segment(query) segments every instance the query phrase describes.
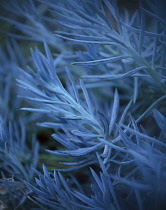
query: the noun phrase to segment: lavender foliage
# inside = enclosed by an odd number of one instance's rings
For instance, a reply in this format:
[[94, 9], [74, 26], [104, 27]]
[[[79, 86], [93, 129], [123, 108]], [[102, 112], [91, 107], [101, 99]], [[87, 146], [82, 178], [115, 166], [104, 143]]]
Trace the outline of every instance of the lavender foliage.
[[[17, 1], [2, 2], [2, 5], [6, 11], [15, 13], [15, 17], [21, 17], [26, 21], [12, 20], [6, 17], [0, 19], [10, 24], [14, 24], [17, 30], [13, 33], [7, 33], [8, 36], [23, 43], [29, 40], [38, 43], [39, 47], [31, 47], [31, 59], [27, 61], [27, 57], [22, 55], [16, 41], [7, 42], [7, 50], [1, 51], [0, 81], [1, 79], [0, 106], [0, 168], [2, 176], [0, 180], [0, 198], [1, 208], [23, 209], [29, 202], [29, 209], [83, 210], [138, 209], [165, 209], [166, 184], [166, 137], [165, 133], [166, 119], [165, 105], [166, 83], [165, 79], [166, 61], [166, 23], [164, 11], [165, 1], [139, 1], [136, 9], [131, 12], [115, 0], [69, 0], [59, 0]], [[39, 146], [37, 138], [29, 139], [28, 135], [33, 127], [36, 122], [36, 132], [46, 129], [51, 132], [51, 141], [55, 142], [56, 148]], [[42, 154], [46, 154], [46, 161], [42, 163]], [[10, 202], [5, 198], [8, 193], [10, 197]], [[9, 192], [9, 186], [13, 186], [13, 190]], [[46, 164], [52, 161], [51, 168]], [[85, 181], [80, 180], [85, 176]], [[5, 52], [10, 55], [6, 56]]]

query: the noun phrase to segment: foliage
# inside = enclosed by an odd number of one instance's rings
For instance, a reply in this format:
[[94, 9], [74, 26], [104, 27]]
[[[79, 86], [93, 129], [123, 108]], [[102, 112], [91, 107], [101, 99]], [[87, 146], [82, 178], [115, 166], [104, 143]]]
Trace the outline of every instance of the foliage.
[[[1, 50], [1, 62], [0, 73], [1, 87], [0, 91], [1, 103], [0, 112], [1, 116], [0, 133], [0, 168], [2, 176], [0, 181], [1, 209], [24, 209], [28, 204], [30, 209], [54, 209], [58, 210], [67, 209], [79, 210], [141, 209], [165, 209], [166, 184], [166, 141], [165, 95], [166, 91], [165, 75], [166, 65], [166, 24], [164, 10], [165, 1], [139, 1], [139, 8], [132, 13], [122, 6], [118, 0], [82, 0], [52, 0], [24, 1], [15, 1], [3, 2], [2, 5], [9, 13], [14, 11], [16, 17], [22, 17], [24, 21], [14, 20], [1, 16], [1, 20], [15, 25], [17, 31], [7, 34], [12, 40], [7, 42], [6, 49]], [[40, 157], [45, 154], [42, 146], [35, 137], [39, 131], [46, 129], [51, 132], [52, 141], [56, 141], [54, 149], [46, 145], [46, 160], [42, 170]], [[21, 45], [28, 40], [40, 42], [39, 48], [31, 49], [31, 58], [23, 56], [17, 42], [12, 39], [18, 39]], [[50, 160], [52, 163], [50, 172], [47, 164]], [[81, 181], [80, 177], [85, 177], [85, 182]], [[36, 129], [32, 128], [36, 122]], [[11, 196], [7, 202], [7, 195]], [[35, 134], [30, 135], [33, 129]], [[40, 49], [44, 46], [44, 51]]]

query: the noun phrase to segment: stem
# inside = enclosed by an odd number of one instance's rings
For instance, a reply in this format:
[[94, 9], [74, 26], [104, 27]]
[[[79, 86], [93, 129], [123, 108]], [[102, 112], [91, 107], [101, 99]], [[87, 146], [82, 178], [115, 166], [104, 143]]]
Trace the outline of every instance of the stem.
[[102, 131], [103, 133], [103, 130], [97, 120], [84, 109], [83, 108], [80, 104], [79, 104], [67, 93], [64, 94], [66, 100], [70, 103], [71, 107], [78, 111], [82, 116], [86, 118], [90, 121], [92, 121], [92, 123], [96, 124], [99, 128], [100, 126], [100, 129], [92, 125], [96, 131], [97, 131], [100, 135]]
[[148, 64], [146, 60], [145, 62], [145, 58], [144, 60], [143, 57], [141, 57], [138, 53], [132, 46], [126, 45], [128, 49], [131, 56], [132, 57], [136, 60], [138, 64], [142, 66], [146, 66], [147, 71], [151, 77], [152, 78], [161, 86], [160, 78], [155, 69]]

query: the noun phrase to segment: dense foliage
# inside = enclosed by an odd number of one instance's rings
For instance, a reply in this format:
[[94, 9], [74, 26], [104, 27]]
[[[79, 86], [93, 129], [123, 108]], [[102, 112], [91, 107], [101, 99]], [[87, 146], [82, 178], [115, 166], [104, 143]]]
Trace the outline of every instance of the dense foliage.
[[[119, 1], [113, 0], [33, 0], [13, 0], [9, 1], [2, 1], [1, 5], [13, 18], [1, 16], [1, 21], [14, 26], [13, 32], [4, 32], [9, 36], [5, 47], [0, 50], [0, 181], [0, 209], [21, 209], [92, 210], [166, 209], [166, 181], [166, 108], [166, 18], [164, 9], [166, 5], [165, 0], [141, 1], [131, 10]], [[30, 57], [22, 52], [24, 48], [32, 53]], [[30, 44], [32, 48], [28, 49]]]

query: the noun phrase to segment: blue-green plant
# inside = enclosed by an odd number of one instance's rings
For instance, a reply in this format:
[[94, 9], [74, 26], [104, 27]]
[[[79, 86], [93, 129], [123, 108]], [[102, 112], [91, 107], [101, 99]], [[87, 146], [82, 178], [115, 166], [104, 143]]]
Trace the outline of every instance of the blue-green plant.
[[[81, 0], [40, 0], [34, 1], [10, 1], [10, 7], [5, 1], [3, 5], [8, 11], [14, 10], [15, 14], [25, 18], [25, 23], [3, 17], [1, 19], [15, 25], [19, 32], [7, 34], [13, 38], [25, 41], [27, 39], [40, 42], [44, 45], [44, 52], [36, 48], [31, 50], [32, 61], [26, 69], [20, 65], [15, 76], [18, 88], [16, 92], [22, 100], [29, 101], [27, 106], [21, 106], [20, 113], [31, 112], [34, 120], [37, 113], [37, 125], [42, 129], [47, 128], [52, 131], [52, 141], [56, 140], [56, 150], [46, 147], [47, 154], [55, 157], [52, 170], [48, 172], [47, 164], [43, 165], [43, 171], [30, 166], [29, 170], [35, 174], [25, 176], [22, 170], [18, 167], [17, 173], [24, 176], [18, 182], [26, 185], [26, 192], [22, 195], [31, 201], [35, 208], [42, 209], [68, 210], [83, 209], [105, 210], [116, 209], [161, 209], [166, 207], [165, 197], [166, 193], [166, 168], [165, 164], [166, 158], [166, 143], [165, 132], [166, 120], [165, 116], [166, 80], [165, 74], [166, 66], [166, 22], [164, 12], [165, 1], [139, 1], [139, 7], [134, 12], [130, 12], [121, 6], [120, 2], [115, 0]], [[10, 158], [10, 167], [4, 163], [1, 171], [15, 175], [16, 160]], [[2, 129], [4, 134], [1, 138], [5, 141], [8, 131]], [[84, 184], [80, 180], [81, 175], [87, 177]], [[33, 146], [35, 158], [38, 152]], [[4, 162], [4, 150], [0, 157]], [[16, 149], [11, 139], [12, 150]], [[29, 114], [26, 118], [20, 118], [28, 121]], [[34, 175], [36, 183], [31, 179]], [[21, 129], [24, 124], [21, 120]], [[21, 206], [25, 205], [22, 199]]]

